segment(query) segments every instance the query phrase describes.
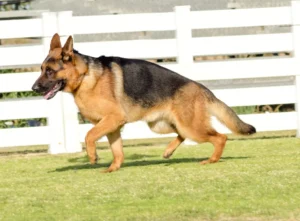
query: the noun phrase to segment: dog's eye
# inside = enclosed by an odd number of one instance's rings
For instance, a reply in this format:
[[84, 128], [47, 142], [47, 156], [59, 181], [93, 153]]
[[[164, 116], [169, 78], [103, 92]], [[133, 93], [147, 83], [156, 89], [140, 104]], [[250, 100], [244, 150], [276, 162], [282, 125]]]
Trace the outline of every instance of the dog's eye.
[[47, 67], [45, 71], [46, 75], [49, 77], [51, 77], [54, 73], [54, 72], [51, 68]]

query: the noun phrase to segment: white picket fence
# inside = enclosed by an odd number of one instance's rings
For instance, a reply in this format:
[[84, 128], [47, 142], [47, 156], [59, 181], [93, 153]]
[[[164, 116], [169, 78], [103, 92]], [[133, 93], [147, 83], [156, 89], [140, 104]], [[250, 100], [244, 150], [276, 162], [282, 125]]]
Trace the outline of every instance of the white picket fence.
[[[67, 36], [79, 34], [110, 33], [149, 31], [175, 31], [177, 36], [173, 39], [131, 40], [123, 41], [75, 43], [75, 48], [81, 52], [92, 56], [111, 55], [133, 58], [149, 59], [162, 58], [178, 58], [176, 63], [165, 63], [161, 65], [196, 81], [236, 79], [290, 77], [294, 79], [294, 85], [248, 85], [238, 88], [227, 85], [225, 89], [212, 90], [218, 97], [230, 106], [247, 106], [254, 105], [295, 103], [297, 108], [298, 112], [292, 112], [240, 115], [242, 119], [252, 124], [260, 131], [297, 130], [297, 136], [300, 137], [300, 7], [300, 1], [293, 1], [291, 7], [285, 7], [250, 9], [207, 11], [191, 11], [189, 6], [175, 7], [174, 12], [164, 13], [87, 16], [72, 16], [72, 12], [49, 12], [43, 13], [41, 18], [17, 20], [0, 20], [0, 39], [30, 37], [43, 37], [43, 45], [4, 46], [0, 47], [0, 68], [27, 66], [41, 64], [49, 49], [49, 42], [54, 33], [58, 32], [65, 40]], [[82, 150], [81, 144], [84, 140], [85, 134], [92, 125], [78, 123], [77, 115], [78, 111], [71, 96], [66, 93], [59, 93], [54, 99], [47, 101], [41, 98], [17, 99], [0, 100], [0, 120], [39, 118], [45, 117], [49, 121], [47, 126], [23, 128], [0, 129], [0, 147], [36, 145], [49, 145], [49, 153], [77, 152]], [[292, 31], [287, 33], [208, 37], [192, 37], [192, 29], [251, 27], [258, 26], [292, 26]], [[0, 93], [23, 91], [30, 91], [33, 83], [40, 73], [28, 73], [4, 74], [0, 75]], [[221, 60], [223, 61], [196, 62], [192, 60], [194, 56], [263, 53], [274, 53], [277, 52], [292, 52], [292, 57], [283, 57]], [[124, 139], [154, 138], [163, 136], [152, 133], [142, 121], [126, 125], [122, 133]], [[215, 128], [222, 132], [229, 133], [227, 129], [214, 121]]]

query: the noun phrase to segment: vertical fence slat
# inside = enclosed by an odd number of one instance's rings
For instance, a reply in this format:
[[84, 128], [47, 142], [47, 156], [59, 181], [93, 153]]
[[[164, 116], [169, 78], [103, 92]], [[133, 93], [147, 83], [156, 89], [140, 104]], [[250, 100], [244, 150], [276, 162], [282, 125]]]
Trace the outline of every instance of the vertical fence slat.
[[63, 110], [64, 122], [64, 126], [65, 144], [66, 152], [71, 153], [77, 152], [81, 152], [82, 150], [82, 146], [80, 142], [79, 131], [79, 125], [77, 109], [74, 103], [74, 99], [72, 95], [68, 93], [63, 93]]
[[174, 12], [175, 17], [176, 31], [177, 53], [177, 61], [180, 65], [184, 66], [188, 66], [193, 63], [192, 47], [191, 42], [192, 44], [192, 32], [190, 20], [190, 6], [178, 6], [174, 8], [175, 14]]
[[[49, 107], [49, 111], [47, 119], [49, 128], [49, 133], [50, 141], [49, 148], [48, 152], [52, 154], [65, 153], [67, 152], [65, 145], [64, 123], [63, 112], [63, 105], [62, 94], [60, 91], [57, 95], [48, 102]], [[49, 52], [50, 44], [52, 37], [58, 31], [57, 24], [57, 17], [56, 13], [52, 12], [47, 12], [42, 14], [43, 32], [43, 40], [44, 52], [45, 58]]]
[[[74, 106], [74, 100], [71, 94], [63, 93], [62, 98], [64, 125], [65, 144], [66, 152], [70, 153], [77, 152], [82, 152], [82, 146], [79, 139], [79, 125], [77, 109]], [[61, 38], [62, 44], [66, 41], [68, 37], [73, 35], [72, 26], [72, 11], [66, 11], [57, 13], [58, 25], [58, 32]]]

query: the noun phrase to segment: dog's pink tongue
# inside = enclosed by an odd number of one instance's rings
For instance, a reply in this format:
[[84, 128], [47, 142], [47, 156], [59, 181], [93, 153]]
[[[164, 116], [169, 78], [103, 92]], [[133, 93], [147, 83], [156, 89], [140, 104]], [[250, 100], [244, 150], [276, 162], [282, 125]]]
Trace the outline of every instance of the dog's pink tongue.
[[49, 99], [49, 98], [53, 93], [51, 89], [48, 93], [43, 96], [45, 99]]

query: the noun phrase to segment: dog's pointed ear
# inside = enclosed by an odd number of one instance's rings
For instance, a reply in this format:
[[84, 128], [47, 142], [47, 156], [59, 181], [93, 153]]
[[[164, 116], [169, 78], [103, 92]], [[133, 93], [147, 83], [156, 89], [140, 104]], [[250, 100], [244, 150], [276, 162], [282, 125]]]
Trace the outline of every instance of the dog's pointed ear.
[[56, 48], [61, 48], [61, 46], [60, 37], [57, 33], [53, 35], [50, 46], [50, 51]]
[[65, 61], [72, 61], [73, 59], [74, 54], [73, 51], [73, 40], [72, 36], [69, 36], [64, 46], [63, 45], [62, 54], [62, 60]]

